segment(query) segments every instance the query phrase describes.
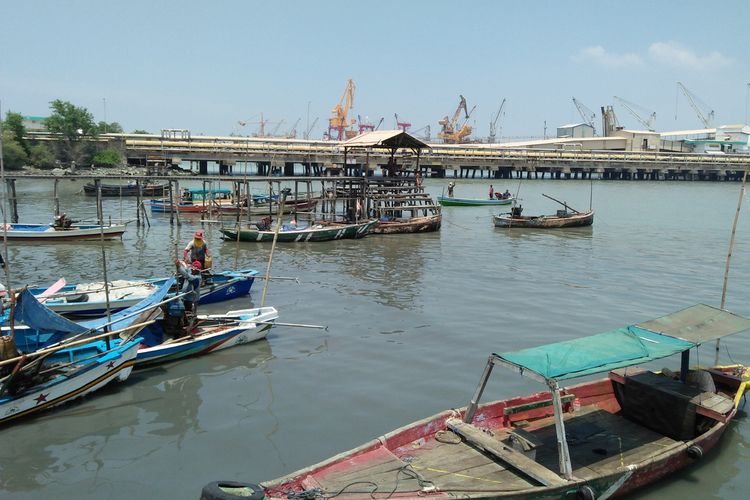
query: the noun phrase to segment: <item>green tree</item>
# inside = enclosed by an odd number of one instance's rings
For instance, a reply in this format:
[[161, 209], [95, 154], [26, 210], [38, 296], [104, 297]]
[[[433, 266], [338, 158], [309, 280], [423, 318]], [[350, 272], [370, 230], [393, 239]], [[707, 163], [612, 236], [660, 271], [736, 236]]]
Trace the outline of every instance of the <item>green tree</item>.
[[139, 129], [137, 129], [132, 131], [133, 134], [149, 134], [149, 132], [145, 130]]
[[122, 163], [122, 157], [119, 151], [115, 149], [105, 149], [98, 152], [94, 155], [92, 159], [92, 163], [96, 166], [101, 167], [111, 167], [119, 165]]
[[6, 114], [6, 119], [3, 124], [3, 130], [9, 130], [15, 140], [24, 150], [28, 155], [29, 151], [29, 146], [25, 139], [26, 129], [23, 123], [23, 116], [19, 113], [8, 111]]
[[33, 166], [44, 169], [53, 169], [56, 165], [56, 159], [52, 150], [43, 143], [39, 143], [30, 148], [29, 161]]
[[117, 122], [107, 123], [101, 120], [97, 125], [97, 131], [99, 134], [110, 133], [122, 133], [123, 129], [121, 125]]
[[64, 160], [80, 162], [84, 152], [81, 141], [86, 137], [97, 137], [97, 126], [91, 113], [85, 108], [76, 106], [66, 101], [58, 100], [50, 102], [51, 116], [45, 121], [48, 131], [61, 135], [61, 150]]
[[3, 130], [2, 143], [2, 149], [4, 168], [11, 170], [20, 170], [28, 161], [28, 156], [21, 145], [15, 140], [12, 130]]

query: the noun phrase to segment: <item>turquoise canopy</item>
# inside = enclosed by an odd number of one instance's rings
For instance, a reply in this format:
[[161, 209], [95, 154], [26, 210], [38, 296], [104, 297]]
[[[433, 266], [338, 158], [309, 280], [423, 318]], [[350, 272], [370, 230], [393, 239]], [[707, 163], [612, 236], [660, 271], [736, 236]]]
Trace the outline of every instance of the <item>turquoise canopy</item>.
[[745, 318], [710, 306], [699, 304], [654, 320], [590, 336], [507, 353], [494, 354], [494, 356], [522, 372], [530, 371], [547, 380], [564, 380], [599, 373], [652, 361], [685, 351], [702, 343], [746, 330], [750, 328], [750, 319]]

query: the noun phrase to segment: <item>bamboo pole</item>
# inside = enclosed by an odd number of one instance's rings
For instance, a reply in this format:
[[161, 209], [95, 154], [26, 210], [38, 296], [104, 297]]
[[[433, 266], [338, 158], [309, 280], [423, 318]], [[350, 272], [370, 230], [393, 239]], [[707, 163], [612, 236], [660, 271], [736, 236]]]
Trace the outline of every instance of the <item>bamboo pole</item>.
[[[732, 227], [730, 241], [726, 260], [725, 271], [723, 279], [722, 295], [721, 298], [720, 309], [724, 310], [725, 307], [731, 258], [732, 256], [736, 233], [736, 229], [740, 213], [745, 192], [748, 169], [745, 169], [743, 175], [738, 201], [737, 207]], [[715, 348], [715, 359], [714, 364], [718, 365], [719, 361], [720, 347], [720, 339], [717, 338]]]
[[265, 303], [266, 294], [268, 286], [274, 252], [278, 236], [282, 224], [283, 206], [288, 192], [287, 188], [282, 191], [280, 187], [279, 204], [276, 228], [275, 228], [273, 240], [265, 277], [265, 281], [261, 300], [260, 307], [264, 307]]

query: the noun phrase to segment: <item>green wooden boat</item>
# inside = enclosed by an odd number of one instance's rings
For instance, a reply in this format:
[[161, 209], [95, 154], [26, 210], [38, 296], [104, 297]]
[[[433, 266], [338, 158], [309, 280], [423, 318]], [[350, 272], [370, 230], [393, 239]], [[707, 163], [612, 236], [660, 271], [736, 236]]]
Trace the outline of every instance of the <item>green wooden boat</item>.
[[[366, 220], [359, 223], [349, 224], [324, 221], [305, 228], [294, 228], [286, 225], [278, 232], [277, 242], [316, 242], [340, 239], [351, 239], [364, 237], [377, 222], [377, 220]], [[239, 241], [273, 241], [275, 231], [247, 228], [239, 231]], [[238, 241], [238, 230], [226, 228], [220, 230], [225, 240]]]
[[443, 196], [438, 196], [437, 199], [440, 205], [447, 206], [482, 206], [505, 205], [511, 204], [515, 198], [511, 196], [511, 197], [503, 199], [476, 199], [458, 198]]

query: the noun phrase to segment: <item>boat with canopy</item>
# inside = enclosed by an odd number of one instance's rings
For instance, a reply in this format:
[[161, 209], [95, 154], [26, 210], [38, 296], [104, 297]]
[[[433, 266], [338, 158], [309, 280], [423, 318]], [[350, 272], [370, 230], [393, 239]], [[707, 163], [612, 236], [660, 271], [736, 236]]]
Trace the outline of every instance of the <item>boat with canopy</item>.
[[[445, 411], [401, 428], [347, 452], [275, 480], [242, 486], [268, 499], [309, 498], [363, 499], [381, 493], [395, 499], [452, 498], [605, 498], [626, 493], [695, 463], [713, 448], [737, 412], [750, 379], [750, 371], [742, 365], [689, 369], [690, 349], [750, 329], [750, 319], [713, 307], [699, 304], [661, 317], [599, 334], [511, 352], [490, 354], [478, 385], [467, 407]], [[480, 403], [494, 366], [501, 366], [546, 385], [546, 391], [494, 402]], [[680, 353], [680, 369], [674, 372], [664, 369], [656, 371], [639, 366]], [[205, 498], [230, 498], [239, 485], [207, 484]], [[569, 380], [602, 374], [608, 376], [567, 386]], [[210, 496], [217, 491], [229, 496]]]

